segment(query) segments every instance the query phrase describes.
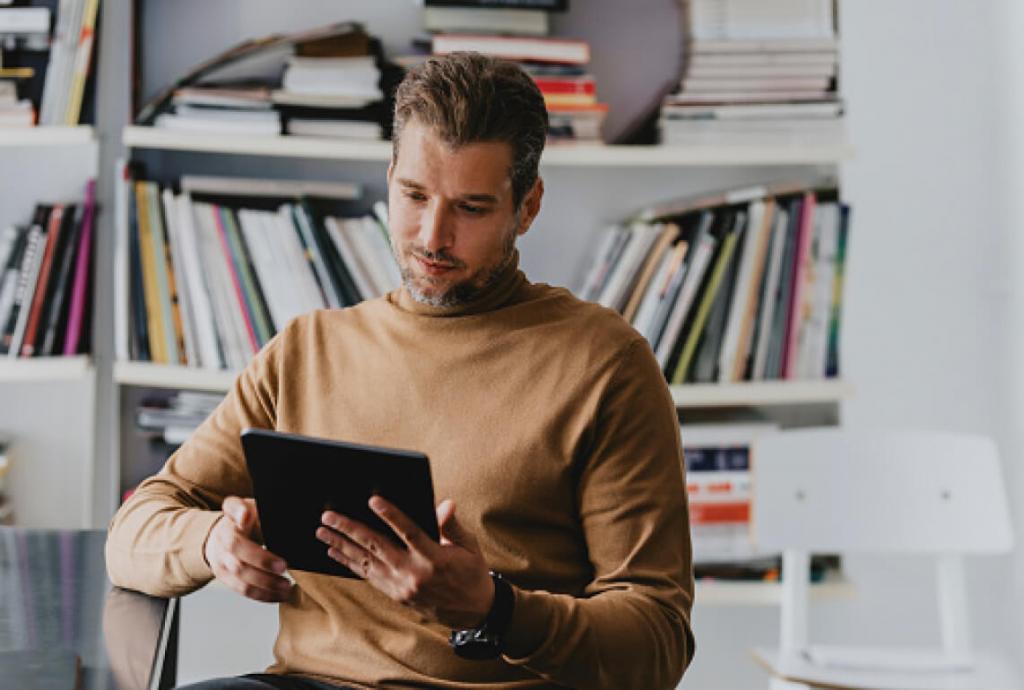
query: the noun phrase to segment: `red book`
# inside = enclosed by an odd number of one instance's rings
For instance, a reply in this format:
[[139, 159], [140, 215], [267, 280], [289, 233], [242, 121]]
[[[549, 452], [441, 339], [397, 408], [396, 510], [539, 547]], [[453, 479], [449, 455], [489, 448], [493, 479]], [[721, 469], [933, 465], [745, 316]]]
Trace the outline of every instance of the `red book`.
[[236, 269], [234, 260], [221, 215], [220, 207], [212, 205], [214, 222], [227, 265], [237, 299], [238, 307], [242, 315], [250, 342], [254, 352], [259, 352], [260, 346], [247, 307], [240, 278]]
[[750, 501], [734, 502], [690, 503], [689, 508], [691, 524], [696, 525], [727, 524], [750, 523]]
[[49, 218], [48, 225], [47, 240], [32, 301], [21, 348], [21, 356], [30, 357], [35, 353], [35, 343], [48, 285], [56, 247], [60, 239], [64, 207], [60, 205], [54, 205]]
[[91, 180], [87, 183], [81, 233], [75, 257], [76, 264], [72, 286], [71, 301], [68, 314], [69, 321], [67, 326], [63, 348], [63, 355], [76, 355], [81, 337], [87, 295], [88, 273], [91, 255], [92, 237], [95, 212], [95, 180]]
[[593, 77], [589, 75], [585, 76], [573, 78], [534, 77], [535, 82], [542, 94], [579, 94], [592, 95], [596, 94], [596, 85]]

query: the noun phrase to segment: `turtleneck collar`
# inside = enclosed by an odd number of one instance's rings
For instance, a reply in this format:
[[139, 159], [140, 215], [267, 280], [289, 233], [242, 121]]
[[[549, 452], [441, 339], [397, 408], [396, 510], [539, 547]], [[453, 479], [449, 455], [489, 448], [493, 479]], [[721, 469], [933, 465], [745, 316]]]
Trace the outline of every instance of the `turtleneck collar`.
[[404, 286], [386, 295], [388, 302], [405, 312], [430, 317], [446, 317], [465, 316], [483, 313], [497, 309], [509, 303], [520, 288], [527, 283], [525, 275], [519, 268], [519, 256], [517, 248], [507, 265], [501, 272], [493, 283], [471, 301], [454, 306], [435, 306], [424, 304], [415, 300]]

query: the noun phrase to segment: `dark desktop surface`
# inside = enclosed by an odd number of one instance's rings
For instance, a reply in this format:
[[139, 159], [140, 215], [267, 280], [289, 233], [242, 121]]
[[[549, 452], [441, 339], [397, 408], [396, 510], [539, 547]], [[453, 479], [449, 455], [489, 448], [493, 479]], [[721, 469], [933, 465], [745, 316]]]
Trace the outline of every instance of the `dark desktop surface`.
[[104, 560], [105, 531], [32, 530], [0, 526], [0, 690], [146, 690], [173, 686], [176, 642], [176, 602], [113, 587], [107, 578]]

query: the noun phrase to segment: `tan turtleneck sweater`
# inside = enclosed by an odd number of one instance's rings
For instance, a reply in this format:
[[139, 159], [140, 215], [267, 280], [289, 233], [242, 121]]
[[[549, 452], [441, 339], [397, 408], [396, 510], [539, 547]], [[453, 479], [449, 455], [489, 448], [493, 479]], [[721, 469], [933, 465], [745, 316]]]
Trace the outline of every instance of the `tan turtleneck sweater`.
[[225, 496], [252, 494], [238, 433], [250, 426], [369, 444], [418, 449], [429, 456], [437, 500], [455, 499], [461, 524], [477, 535], [487, 564], [512, 582], [516, 599], [504, 658], [485, 662], [462, 660], [447, 646], [448, 629], [388, 599], [364, 582], [295, 571], [293, 596], [280, 606], [280, 628], [270, 672], [300, 674], [355, 687], [492, 689], [565, 687], [618, 690], [674, 688], [695, 651], [689, 619], [693, 596], [690, 542], [677, 418], [666, 384], [648, 344], [614, 312], [577, 299], [564, 289], [529, 283], [514, 263], [491, 289], [474, 302], [455, 309], [431, 308], [415, 302], [404, 290], [345, 309], [316, 311], [295, 319], [249, 363], [219, 407], [153, 478], [146, 479], [112, 519], [106, 551], [110, 579], [117, 585], [161, 596], [184, 595], [213, 579], [202, 549]]

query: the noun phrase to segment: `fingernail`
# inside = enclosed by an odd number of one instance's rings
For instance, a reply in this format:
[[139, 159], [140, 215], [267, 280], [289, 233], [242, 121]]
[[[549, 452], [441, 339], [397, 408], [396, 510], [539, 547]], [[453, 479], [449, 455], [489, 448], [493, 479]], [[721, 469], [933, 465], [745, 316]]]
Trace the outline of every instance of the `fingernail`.
[[283, 561], [275, 561], [273, 564], [273, 569], [278, 573], [284, 573], [287, 568], [287, 564]]

